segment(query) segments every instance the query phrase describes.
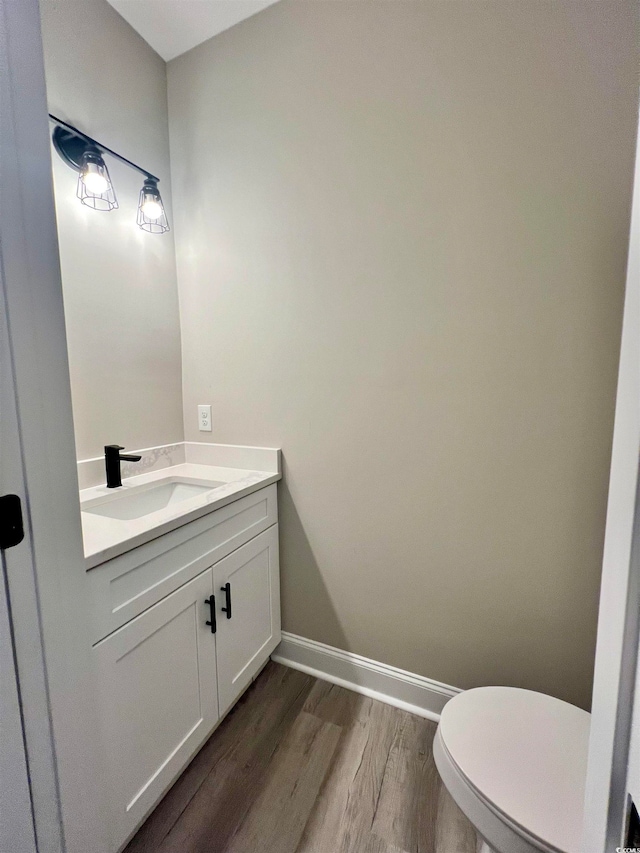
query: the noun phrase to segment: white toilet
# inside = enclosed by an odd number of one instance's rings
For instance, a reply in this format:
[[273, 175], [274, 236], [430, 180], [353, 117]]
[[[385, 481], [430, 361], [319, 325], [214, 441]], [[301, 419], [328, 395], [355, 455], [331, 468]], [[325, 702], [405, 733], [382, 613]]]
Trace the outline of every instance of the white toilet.
[[570, 704], [538, 692], [506, 687], [483, 687], [466, 691], [451, 699], [443, 710], [434, 743], [435, 762], [447, 789], [486, 843], [481, 850], [505, 853], [580, 853], [590, 717], [588, 713]]

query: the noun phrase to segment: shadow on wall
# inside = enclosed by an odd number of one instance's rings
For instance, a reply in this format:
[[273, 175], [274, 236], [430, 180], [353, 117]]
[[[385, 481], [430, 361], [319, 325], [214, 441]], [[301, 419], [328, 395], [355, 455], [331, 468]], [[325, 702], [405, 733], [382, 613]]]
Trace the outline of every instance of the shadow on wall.
[[[346, 636], [342, 628], [302, 521], [296, 507], [289, 487], [290, 477], [286, 459], [282, 456], [283, 478], [278, 485], [278, 498], [279, 520], [281, 529], [280, 546], [282, 616], [282, 630], [300, 634], [296, 627], [299, 621], [296, 615], [298, 604], [314, 601], [314, 624], [305, 625], [303, 636], [308, 639], [319, 639], [330, 636], [337, 648], [348, 651]], [[309, 609], [305, 606], [305, 614]], [[286, 530], [286, 536], [281, 534]]]

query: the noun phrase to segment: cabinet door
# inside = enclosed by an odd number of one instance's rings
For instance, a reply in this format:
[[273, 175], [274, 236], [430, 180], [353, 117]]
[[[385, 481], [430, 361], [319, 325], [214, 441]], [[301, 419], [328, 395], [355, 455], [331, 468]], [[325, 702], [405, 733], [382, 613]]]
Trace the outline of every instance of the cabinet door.
[[139, 824], [214, 727], [218, 717], [216, 674], [215, 637], [205, 622], [211, 617], [206, 601], [212, 593], [212, 570], [209, 569], [94, 646], [100, 683], [102, 730], [108, 764], [112, 835], [112, 849], [118, 849]]
[[[214, 566], [214, 590], [218, 609], [217, 624], [217, 660], [219, 705], [221, 714], [225, 712], [250, 682], [280, 640], [280, 622], [278, 525], [274, 525], [237, 550]], [[223, 611], [230, 600], [231, 613]]]

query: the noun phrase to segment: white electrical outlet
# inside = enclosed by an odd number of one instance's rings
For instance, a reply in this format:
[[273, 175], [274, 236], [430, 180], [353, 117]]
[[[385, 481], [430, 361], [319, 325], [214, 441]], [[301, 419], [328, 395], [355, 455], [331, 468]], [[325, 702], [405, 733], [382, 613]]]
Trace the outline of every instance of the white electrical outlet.
[[211, 405], [198, 405], [198, 416], [199, 430], [210, 432], [212, 431], [211, 411]]

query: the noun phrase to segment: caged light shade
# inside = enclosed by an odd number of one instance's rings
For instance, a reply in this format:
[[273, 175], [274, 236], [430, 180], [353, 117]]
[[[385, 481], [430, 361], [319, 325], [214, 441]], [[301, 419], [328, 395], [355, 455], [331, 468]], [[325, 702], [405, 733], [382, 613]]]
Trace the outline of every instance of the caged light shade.
[[77, 186], [77, 196], [81, 202], [95, 210], [109, 211], [119, 207], [107, 167], [98, 149], [87, 148], [82, 155]]
[[151, 233], [163, 233], [170, 230], [164, 209], [162, 199], [157, 184], [157, 180], [148, 176], [144, 182], [140, 193], [137, 219], [137, 223], [140, 228]]

